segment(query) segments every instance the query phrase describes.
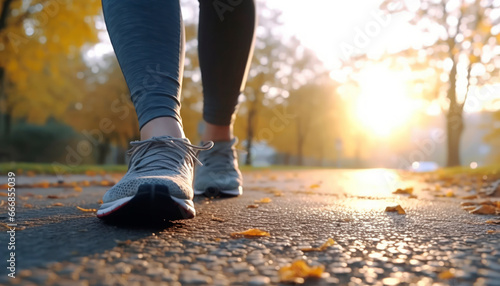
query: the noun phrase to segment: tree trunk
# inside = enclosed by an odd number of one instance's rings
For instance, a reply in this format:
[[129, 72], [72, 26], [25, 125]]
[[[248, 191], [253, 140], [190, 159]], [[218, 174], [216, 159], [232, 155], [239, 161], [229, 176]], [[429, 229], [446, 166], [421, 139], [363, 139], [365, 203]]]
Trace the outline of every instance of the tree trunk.
[[256, 111], [254, 107], [252, 107], [248, 114], [247, 131], [247, 145], [246, 143], [247, 155], [245, 161], [245, 165], [250, 166], [252, 165], [252, 148], [255, 124], [254, 125], [254, 120], [256, 113]]
[[105, 139], [104, 142], [98, 145], [98, 154], [97, 163], [100, 165], [102, 165], [106, 163], [106, 158], [109, 153], [110, 149], [110, 143], [108, 139]]
[[449, 80], [450, 84], [447, 96], [450, 101], [449, 109], [446, 115], [447, 145], [447, 167], [458, 166], [460, 165], [460, 141], [462, 133], [464, 128], [463, 115], [463, 104], [458, 104], [456, 96], [456, 81], [457, 69], [455, 61], [453, 61], [452, 69], [450, 71]]

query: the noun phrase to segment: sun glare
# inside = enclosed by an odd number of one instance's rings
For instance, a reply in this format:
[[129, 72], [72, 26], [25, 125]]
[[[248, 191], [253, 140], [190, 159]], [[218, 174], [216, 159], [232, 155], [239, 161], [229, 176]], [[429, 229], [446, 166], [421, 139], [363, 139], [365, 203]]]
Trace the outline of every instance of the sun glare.
[[363, 70], [360, 74], [359, 82], [361, 90], [356, 107], [356, 114], [359, 121], [365, 130], [378, 136], [383, 137], [388, 137], [392, 132], [408, 123], [414, 111], [414, 107], [407, 93], [408, 91], [406, 86], [404, 73], [398, 71], [394, 71], [384, 66], [374, 66]]

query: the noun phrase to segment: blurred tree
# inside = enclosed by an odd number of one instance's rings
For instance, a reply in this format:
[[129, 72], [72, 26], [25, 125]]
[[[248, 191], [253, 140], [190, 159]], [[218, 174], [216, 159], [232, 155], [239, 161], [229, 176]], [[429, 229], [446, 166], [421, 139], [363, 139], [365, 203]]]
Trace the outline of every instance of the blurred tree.
[[13, 117], [26, 118], [29, 122], [42, 123], [50, 116], [60, 119], [64, 114], [69, 103], [73, 100], [73, 96], [79, 92], [73, 85], [77, 79], [76, 74], [82, 66], [80, 55], [80, 47], [85, 44], [98, 41], [95, 25], [99, 25], [100, 1], [96, 0], [82, 1], [58, 0], [3, 0], [1, 4], [0, 19], [0, 110], [3, 115], [3, 130], [5, 135], [9, 134]]
[[463, 114], [464, 104], [472, 85], [480, 86], [490, 79], [493, 71], [498, 69], [499, 63], [493, 55], [494, 46], [500, 42], [500, 36], [492, 34], [492, 28], [500, 22], [498, 16], [500, 2], [492, 0], [459, 1], [445, 0], [439, 1], [429, 0], [411, 1], [387, 0], [380, 7], [389, 13], [406, 13], [412, 16], [412, 23], [435, 40], [431, 45], [424, 47], [428, 60], [429, 65], [436, 70], [442, 81], [442, 86], [446, 88], [445, 95], [447, 103], [445, 110], [447, 122], [447, 166], [453, 166], [460, 165], [460, 140], [464, 127]]
[[96, 160], [99, 164], [103, 164], [110, 150], [111, 145], [115, 145], [122, 150], [128, 148], [129, 141], [139, 139], [139, 132], [137, 118], [134, 107], [130, 99], [129, 92], [115, 56], [107, 54], [95, 65], [78, 76], [85, 78], [85, 82], [81, 86], [77, 86], [83, 93], [74, 97], [75, 101], [71, 104], [66, 113], [64, 118], [66, 122], [80, 132], [88, 140], [95, 152]]

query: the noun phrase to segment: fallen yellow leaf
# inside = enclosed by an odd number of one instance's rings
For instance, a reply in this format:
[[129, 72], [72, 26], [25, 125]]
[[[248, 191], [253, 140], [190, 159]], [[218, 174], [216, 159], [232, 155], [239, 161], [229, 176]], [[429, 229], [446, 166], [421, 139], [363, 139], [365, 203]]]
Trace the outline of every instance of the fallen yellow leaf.
[[410, 196], [413, 192], [413, 187], [409, 187], [404, 189], [398, 188], [395, 192], [394, 190], [393, 194], [410, 194]]
[[76, 208], [83, 212], [97, 212], [97, 210], [95, 209], [88, 209], [77, 206]]
[[55, 203], [51, 205], [53, 206], [65, 206], [63, 204], [58, 202], [59, 203]]
[[272, 200], [270, 198], [266, 197], [264, 198], [263, 198], [259, 200], [255, 200], [255, 203], [270, 203]]
[[305, 278], [321, 278], [324, 271], [324, 266], [318, 266], [310, 267], [305, 260], [299, 260], [294, 262], [290, 265], [282, 267], [278, 271], [279, 276], [281, 282], [295, 283], [299, 284], [303, 283]]
[[387, 206], [385, 210], [387, 212], [397, 212], [399, 214], [406, 214], [406, 213], [403, 208], [399, 205], [395, 205], [397, 206]]
[[449, 191], [446, 193], [446, 197], [454, 197], [455, 196], [453, 191]]
[[243, 237], [247, 238], [258, 237], [263, 237], [270, 236], [270, 234], [268, 232], [257, 229], [250, 229], [245, 231], [232, 233], [229, 235], [234, 238], [238, 238]]
[[441, 272], [438, 276], [439, 279], [441, 279], [445, 280], [455, 278], [455, 273], [454, 269], [450, 269], [452, 270], [447, 270], [443, 272]]
[[327, 249], [329, 247], [335, 244], [335, 241], [331, 238], [329, 238], [324, 244], [317, 248], [304, 248], [300, 250], [304, 252], [319, 251], [323, 251]]
[[76, 185], [73, 189], [78, 192], [82, 192], [83, 189], [81, 187], [77, 186]]
[[313, 184], [308, 187], [311, 189], [321, 188], [320, 187], [320, 185], [318, 184]]

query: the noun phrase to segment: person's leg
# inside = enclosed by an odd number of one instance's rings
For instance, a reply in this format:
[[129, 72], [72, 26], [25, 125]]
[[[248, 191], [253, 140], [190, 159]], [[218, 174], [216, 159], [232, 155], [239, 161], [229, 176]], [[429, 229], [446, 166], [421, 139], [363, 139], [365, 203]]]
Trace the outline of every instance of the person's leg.
[[131, 98], [136, 109], [141, 130], [141, 141], [132, 142], [131, 156], [128, 171], [121, 180], [104, 194], [103, 203], [97, 212], [97, 216], [104, 219], [118, 219], [122, 222], [131, 219], [143, 221], [147, 218], [161, 221], [195, 217], [192, 188], [194, 163], [199, 162], [196, 157], [198, 150], [205, 150], [211, 148], [212, 142], [199, 146], [194, 146], [185, 138], [181, 127], [180, 108], [180, 94], [182, 79], [184, 51], [183, 24], [178, 0], [103, 0], [103, 10], [108, 31], [120, 65], [131, 93]]
[[215, 5], [213, 1], [200, 0], [199, 33], [199, 56], [204, 98], [203, 118], [207, 126], [201, 140], [226, 141], [232, 139], [232, 122], [239, 96], [244, 88], [253, 50], [254, 34], [256, 19], [255, 4], [253, 0], [225, 1]]
[[168, 135], [179, 138], [185, 137], [182, 128], [180, 114], [180, 97], [184, 60], [184, 31], [179, 1], [173, 0], [160, 0], [146, 1], [124, 0], [117, 1], [103, 0], [102, 2], [106, 25], [118, 60], [131, 93], [131, 98], [134, 104], [137, 114], [141, 131], [141, 139], [144, 140], [156, 136]]
[[233, 120], [239, 96], [244, 88], [253, 50], [254, 34], [256, 20], [255, 5], [254, 0], [226, 1], [215, 2], [200, 0], [199, 41], [199, 55], [202, 78], [204, 101], [203, 118], [205, 122], [205, 129], [202, 137], [203, 141], [213, 140], [215, 144], [212, 149], [200, 154], [199, 159], [204, 165], [196, 168], [194, 187], [195, 194], [204, 194], [208, 196], [226, 195], [235, 196], [242, 194], [242, 176], [238, 168], [237, 156], [235, 148], [236, 140], [233, 136], [232, 129]]

